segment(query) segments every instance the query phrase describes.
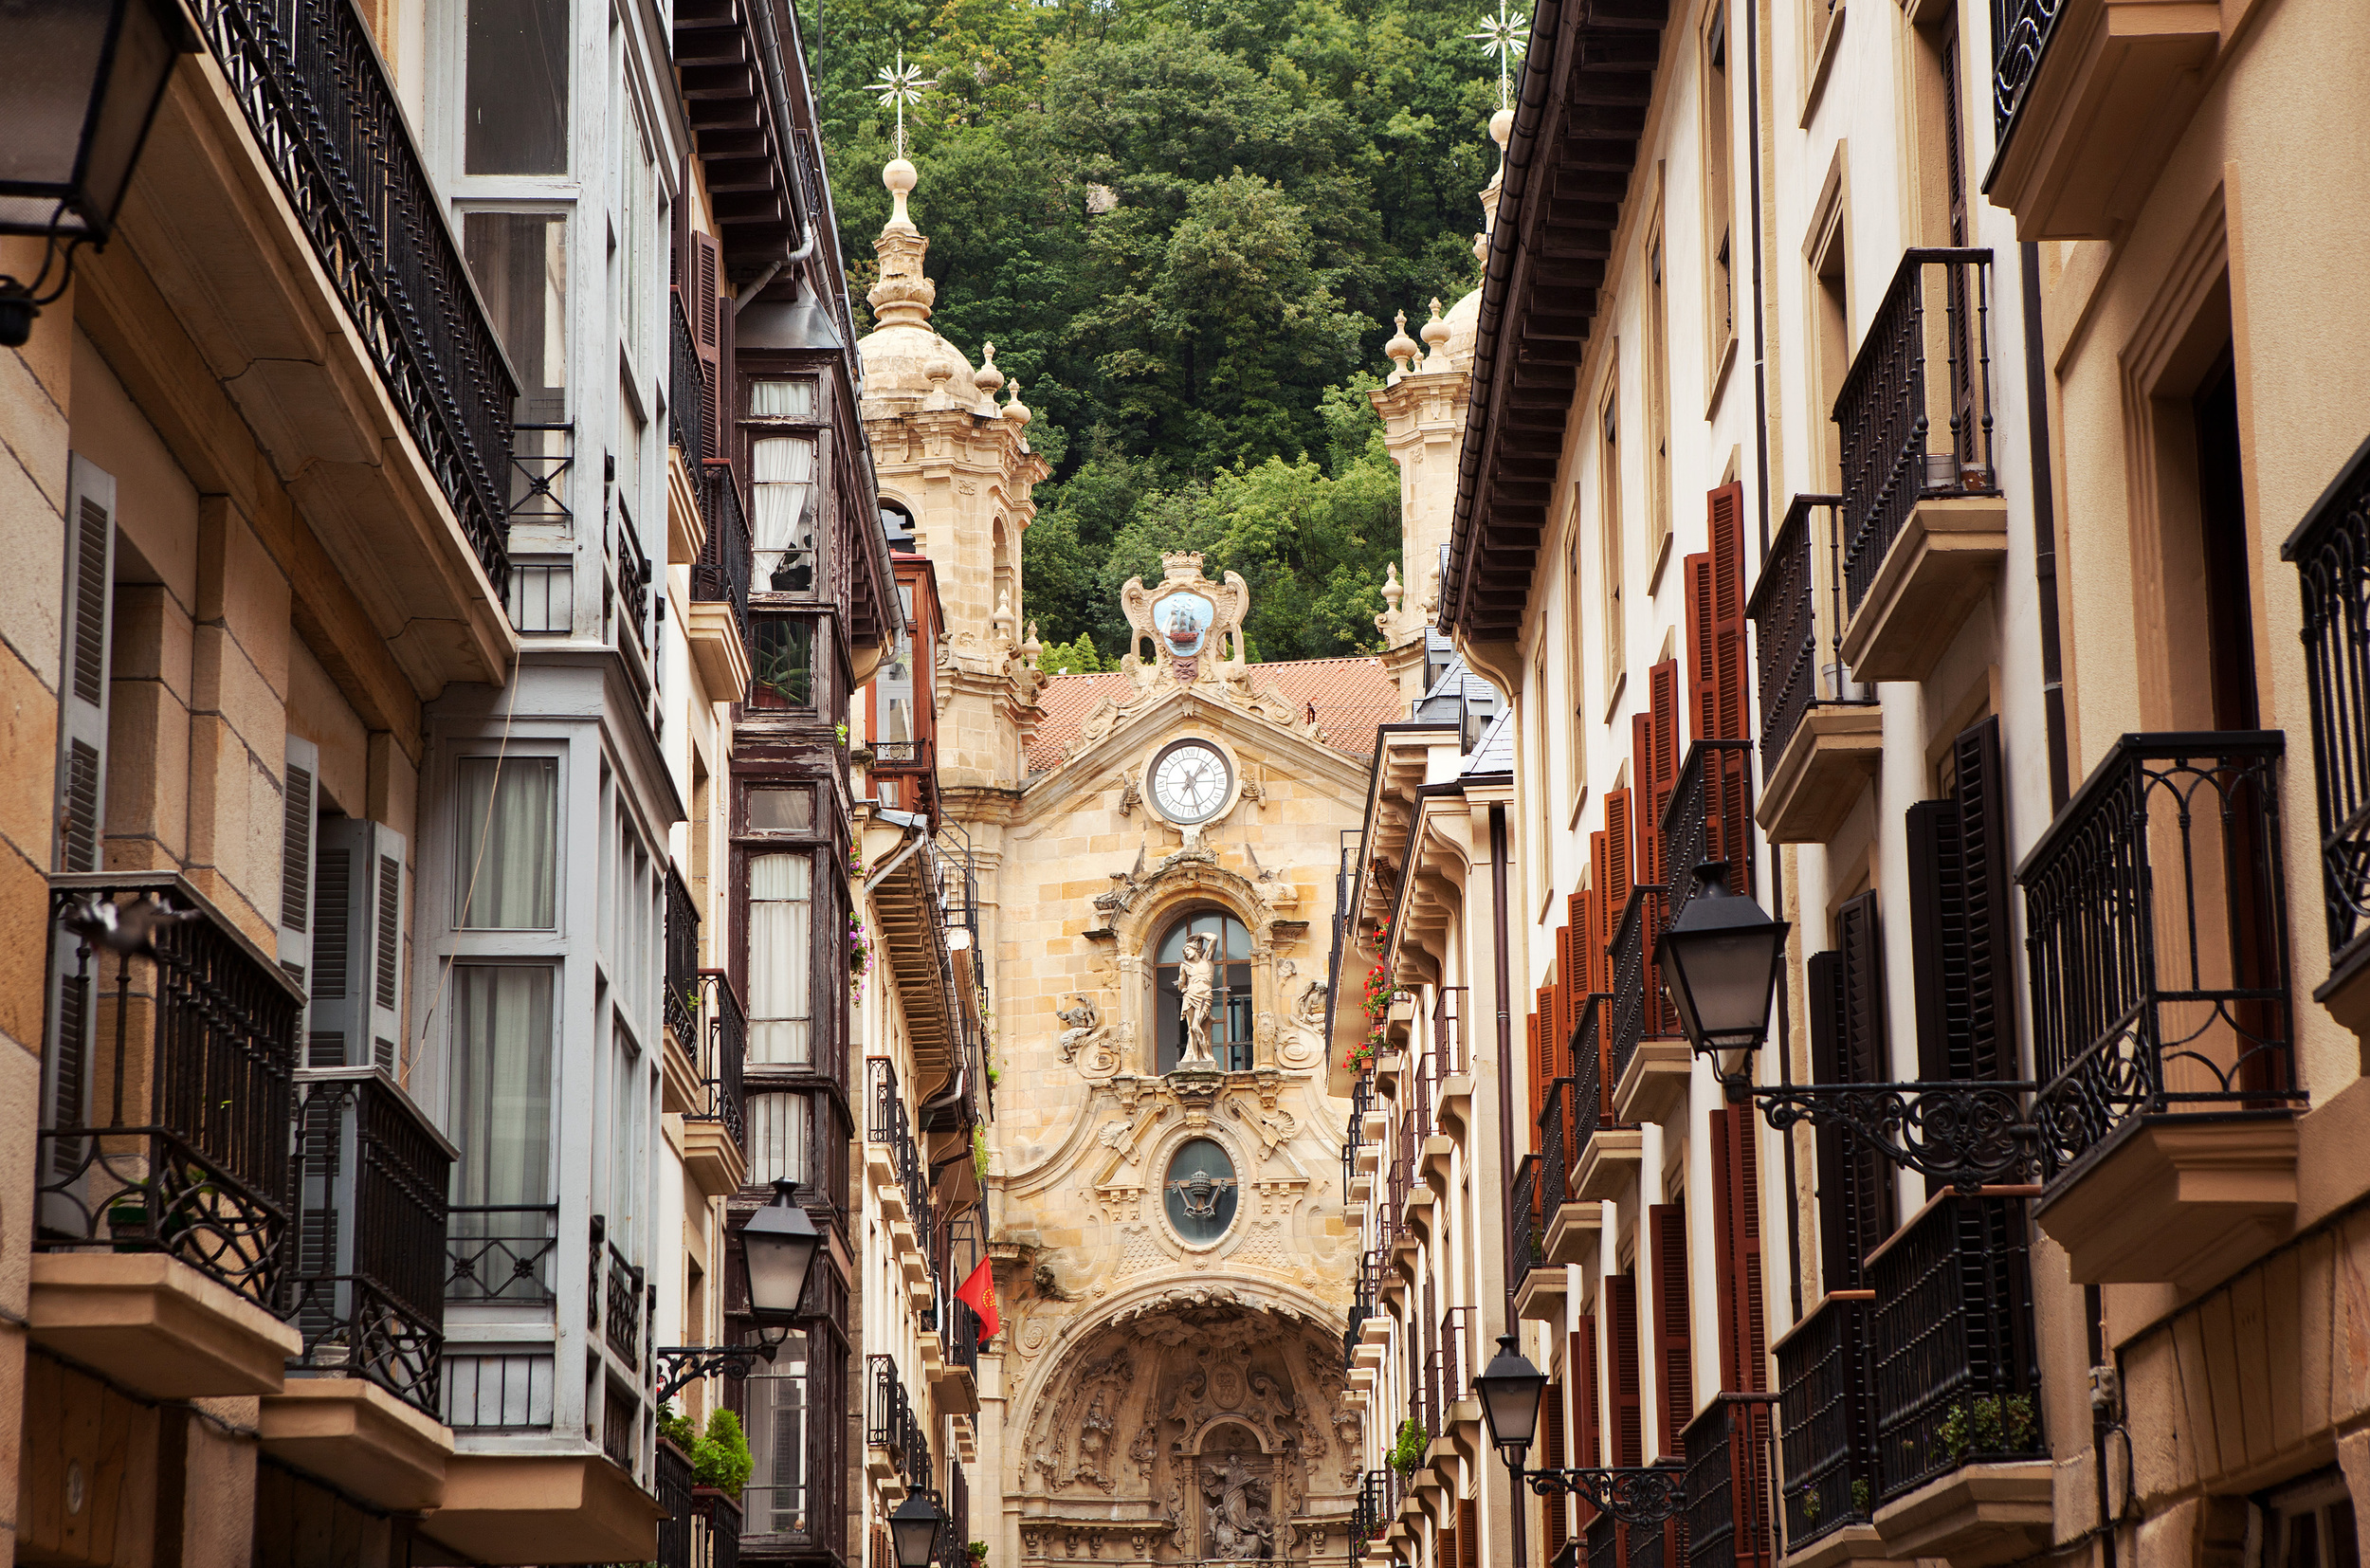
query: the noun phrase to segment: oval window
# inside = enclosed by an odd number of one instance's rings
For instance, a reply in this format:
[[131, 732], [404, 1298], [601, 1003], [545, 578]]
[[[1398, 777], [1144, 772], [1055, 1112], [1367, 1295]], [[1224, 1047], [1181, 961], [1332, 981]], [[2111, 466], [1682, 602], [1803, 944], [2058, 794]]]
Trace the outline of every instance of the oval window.
[[1184, 1142], [1171, 1158], [1164, 1184], [1165, 1208], [1171, 1224], [1188, 1244], [1204, 1244], [1217, 1240], [1227, 1232], [1237, 1211], [1237, 1184], [1234, 1164], [1223, 1146], [1210, 1138], [1196, 1138]]

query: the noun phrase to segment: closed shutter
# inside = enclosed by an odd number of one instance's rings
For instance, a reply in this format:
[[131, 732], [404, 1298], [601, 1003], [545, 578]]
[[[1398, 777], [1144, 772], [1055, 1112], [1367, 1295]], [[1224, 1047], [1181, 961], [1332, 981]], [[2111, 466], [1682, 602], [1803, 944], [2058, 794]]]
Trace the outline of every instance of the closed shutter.
[[[1641, 801], [1637, 832], [1641, 848], [1640, 881], [1656, 885], [1667, 885], [1670, 880], [1669, 868], [1664, 863], [1661, 837], [1663, 815], [1676, 786], [1682, 757], [1680, 669], [1675, 658], [1655, 665], [1649, 669], [1650, 710], [1647, 753], [1651, 771], [1650, 793]], [[1644, 855], [1651, 853], [1654, 872], [1646, 875]]]
[[1457, 1500], [1457, 1536], [1458, 1551], [1454, 1568], [1480, 1568], [1479, 1535], [1477, 1499], [1465, 1497]]
[[[285, 741], [283, 790], [282, 883], [277, 931], [277, 957], [301, 989], [309, 989], [313, 944], [312, 915], [319, 755], [316, 744], [291, 736]], [[309, 1027], [309, 1020], [301, 1022], [300, 1038]]]
[[[1575, 939], [1580, 954], [1582, 972], [1582, 1004], [1588, 994], [1601, 993], [1608, 989], [1602, 977], [1605, 962], [1601, 896], [1593, 886], [1578, 896], [1578, 911], [1573, 918], [1579, 934]], [[1591, 834], [1592, 866], [1601, 834]]]
[[731, 450], [721, 420], [721, 401], [730, 392], [724, 377], [722, 334], [729, 308], [720, 299], [720, 251], [717, 240], [696, 230], [691, 233], [692, 273], [686, 303], [702, 376], [702, 419], [709, 448], [705, 453], [685, 454], [695, 462], [703, 457], [722, 457]]
[[1712, 615], [1709, 640], [1712, 672], [1709, 710], [1697, 738], [1744, 738], [1750, 736], [1745, 640], [1745, 614], [1742, 484], [1731, 483], [1710, 491], [1707, 500]]
[[1632, 887], [1632, 813], [1633, 789], [1609, 791], [1605, 797], [1605, 853], [1599, 869], [1602, 874], [1597, 884], [1604, 897], [1609, 940], [1613, 929], [1617, 928]]
[[1607, 1326], [1608, 1352], [1612, 1362], [1609, 1401], [1613, 1466], [1633, 1468], [1644, 1464], [1641, 1355], [1634, 1276], [1626, 1272], [1605, 1280], [1602, 1291]]
[[1681, 1204], [1652, 1205], [1648, 1212], [1653, 1238], [1654, 1308], [1654, 1349], [1658, 1386], [1659, 1451], [1666, 1457], [1684, 1457], [1680, 1437], [1694, 1413], [1688, 1291], [1687, 1242], [1685, 1207]]
[[380, 823], [337, 816], [320, 822], [313, 917], [313, 969], [306, 1061], [312, 1067], [374, 1066], [398, 1072], [401, 1055], [401, 985], [408, 897], [404, 837]]
[[[116, 491], [113, 477], [78, 455], [69, 464], [63, 594], [58, 744], [53, 771], [53, 867], [63, 872], [102, 869], [105, 775], [111, 683], [112, 592]], [[96, 957], [85, 975], [79, 942], [62, 936], [48, 943], [51, 1051], [45, 1085], [47, 1125], [56, 1128], [82, 1126], [91, 1115], [89, 1078], [95, 1058], [96, 990], [103, 981]], [[58, 1139], [52, 1143], [52, 1175], [69, 1177], [82, 1163], [85, 1146], [79, 1140]], [[71, 1197], [52, 1195], [45, 1204], [72, 1203]]]
[[1686, 556], [1682, 562], [1686, 601], [1688, 663], [1687, 679], [1688, 717], [1691, 736], [1698, 740], [1712, 738], [1718, 703], [1717, 659], [1714, 630], [1717, 619], [1712, 561], [1708, 552]]
[[1722, 1389], [1730, 1392], [1763, 1392], [1766, 1388], [1766, 1332], [1759, 1220], [1755, 1114], [1748, 1109], [1723, 1107], [1711, 1111], [1710, 1150], [1712, 1156], [1714, 1217], [1721, 1260], [1717, 1291], [1721, 1331], [1719, 1343]]
[[1460, 1550], [1453, 1512], [1449, 1522], [1443, 1523], [1438, 1530], [1433, 1559], [1436, 1568], [1450, 1568], [1457, 1562]]
[[1986, 1080], [2016, 1077], [2018, 1062], [2011, 989], [2010, 873], [2007, 855], [2006, 780], [2002, 765], [1998, 719], [1988, 718], [1961, 733], [1954, 741], [1955, 793], [1959, 820], [1967, 973], [1965, 1068], [1967, 1078]]
[[[1850, 1176], [1851, 1134], [1838, 1125], [1822, 1121], [1814, 1126], [1816, 1175], [1815, 1196], [1819, 1226], [1821, 1279], [1825, 1292], [1860, 1287], [1859, 1247], [1854, 1226]], [[1806, 963], [1806, 985], [1814, 1082], [1845, 1083], [1840, 954], [1830, 950], [1813, 956]]]
[[[1552, 1469], [1567, 1467], [1564, 1384], [1551, 1380], [1542, 1391], [1542, 1421], [1545, 1449], [1544, 1468]], [[1571, 1522], [1568, 1499], [1558, 1494], [1542, 1501], [1546, 1539], [1551, 1549], [1561, 1544], [1570, 1535]]]
[[[1591, 1468], [1605, 1464], [1603, 1455], [1595, 1316], [1584, 1313], [1568, 1338], [1567, 1367], [1575, 1404], [1575, 1464]], [[1584, 1499], [1578, 1503], [1575, 1531], [1584, 1531], [1593, 1523], [1597, 1512], [1594, 1504]]]
[[1914, 802], [1905, 812], [1919, 1077], [1930, 1082], [1964, 1077], [1968, 988], [1964, 897], [1959, 815], [1955, 801], [1944, 799]]
[[[1880, 936], [1875, 895], [1872, 891], [1848, 902], [1837, 911], [1835, 951], [1814, 957], [1809, 968], [1814, 1067], [1825, 1082], [1868, 1084], [1891, 1079], [1885, 1046], [1885, 1008]], [[1863, 1260], [1896, 1228], [1897, 1209], [1890, 1163], [1865, 1140], [1842, 1129], [1820, 1129], [1819, 1140], [1822, 1253], [1828, 1290], [1860, 1287]]]

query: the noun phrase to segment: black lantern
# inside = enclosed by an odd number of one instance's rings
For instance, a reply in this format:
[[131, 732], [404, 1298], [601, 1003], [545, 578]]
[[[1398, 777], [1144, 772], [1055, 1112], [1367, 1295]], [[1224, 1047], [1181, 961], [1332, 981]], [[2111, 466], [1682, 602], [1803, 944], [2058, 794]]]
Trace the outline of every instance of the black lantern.
[[1725, 862], [1708, 861], [1697, 867], [1698, 890], [1659, 939], [1654, 955], [1684, 1030], [1697, 1053], [1755, 1049], [1765, 1037], [1776, 980], [1782, 962], [1789, 922], [1772, 921], [1752, 898], [1729, 891]]
[[750, 1311], [766, 1343], [780, 1344], [786, 1337], [803, 1297], [808, 1276], [822, 1236], [795, 1198], [795, 1183], [777, 1179], [774, 1203], [754, 1212], [742, 1228], [741, 1241], [749, 1291]]
[[[104, 245], [178, 54], [201, 47], [172, 0], [12, 0], [0, 8], [0, 61], [11, 62], [0, 81], [0, 233], [38, 236], [47, 241], [41, 270], [29, 283], [0, 273], [0, 345], [25, 343], [38, 308], [63, 293], [76, 244]], [[54, 261], [64, 264], [54, 288], [42, 295]]]
[[1516, 1339], [1510, 1334], [1498, 1337], [1498, 1353], [1473, 1380], [1493, 1444], [1509, 1466], [1519, 1470], [1535, 1434], [1546, 1376], [1518, 1351]]
[[946, 1518], [933, 1498], [926, 1492], [918, 1491], [909, 1495], [890, 1515], [889, 1525], [897, 1568], [928, 1568], [936, 1553], [939, 1530]]

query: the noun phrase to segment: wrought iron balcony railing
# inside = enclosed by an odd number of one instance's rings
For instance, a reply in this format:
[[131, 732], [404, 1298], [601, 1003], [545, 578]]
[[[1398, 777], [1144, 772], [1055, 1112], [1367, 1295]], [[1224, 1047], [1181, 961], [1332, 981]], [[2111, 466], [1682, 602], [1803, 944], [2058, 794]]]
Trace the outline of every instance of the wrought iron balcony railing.
[[700, 970], [696, 975], [701, 1014], [693, 1037], [701, 1042], [698, 1067], [706, 1097], [705, 1105], [686, 1119], [720, 1121], [729, 1140], [745, 1153], [747, 1147], [744, 1078], [747, 1034], [746, 1015], [737, 988], [726, 970]]
[[1552, 1220], [1557, 1211], [1569, 1199], [1571, 1168], [1578, 1154], [1575, 1136], [1577, 1084], [1572, 1076], [1555, 1078], [1548, 1087], [1545, 1102], [1537, 1122], [1539, 1140], [1538, 1207], [1542, 1223]]
[[[602, 1285], [602, 1308], [599, 1318], [608, 1347], [621, 1359], [632, 1365], [641, 1361], [642, 1323], [646, 1274], [642, 1267], [630, 1265], [614, 1244], [602, 1242], [593, 1246], [592, 1267], [595, 1280]], [[595, 1215], [595, 1225], [603, 1225], [603, 1217]]]
[[2297, 566], [2303, 600], [2302, 638], [2306, 654], [2324, 900], [2332, 972], [2348, 967], [2370, 913], [2370, 442], [2365, 442], [2283, 544], [2282, 556]]
[[2066, 0], [1994, 0], [1995, 36], [1995, 64], [1992, 97], [1999, 144], [2006, 144], [2012, 125], [2051, 38]]
[[1728, 865], [1728, 887], [1748, 892], [1754, 887], [1752, 740], [1739, 739], [1698, 739], [1690, 747], [1662, 817], [1663, 866], [1668, 867], [1669, 888], [1666, 920], [1675, 921], [1700, 888], [1695, 869], [1708, 860]]
[[1588, 1568], [1619, 1568], [1623, 1561], [1622, 1538], [1628, 1527], [1615, 1521], [1612, 1515], [1600, 1512], [1583, 1530], [1580, 1557]]
[[665, 904], [664, 1024], [687, 1049], [698, 1052], [697, 1024], [702, 1009], [699, 948], [700, 912], [678, 867], [669, 862], [665, 882]]
[[1363, 1471], [1353, 1511], [1351, 1534], [1353, 1560], [1368, 1542], [1380, 1539], [1388, 1530], [1392, 1519], [1388, 1504], [1388, 1472], [1379, 1468]]
[[345, 0], [201, 0], [197, 12], [210, 47], [385, 387], [500, 600], [507, 587], [506, 483], [518, 387], [473, 286], [398, 100], [359, 10]]
[[405, 1093], [376, 1067], [299, 1070], [296, 1245], [289, 1287], [291, 1317], [303, 1338], [303, 1350], [287, 1364], [292, 1374], [362, 1377], [439, 1420], [449, 1174], [457, 1153]]
[[1610, 999], [1611, 1065], [1613, 1083], [1616, 1087], [1644, 1039], [1682, 1036], [1677, 1014], [1663, 987], [1652, 953], [1667, 923], [1664, 888], [1643, 884], [1632, 889], [1610, 951], [1613, 988]]
[[672, 1443], [663, 1440], [657, 1444], [651, 1493], [666, 1516], [658, 1522], [655, 1562], [658, 1568], [694, 1568], [694, 1471], [691, 1462]]
[[753, 567], [752, 538], [733, 464], [712, 460], [698, 465], [697, 476], [706, 536], [700, 560], [692, 568], [691, 580], [693, 600], [729, 604], [745, 647], [750, 639], [749, 602]]
[[1606, 1008], [1612, 998], [1605, 993], [1591, 993], [1583, 998], [1569, 1049], [1572, 1068], [1574, 1121], [1567, 1185], [1571, 1191], [1590, 1140], [1598, 1132], [1626, 1125], [1617, 1121], [1613, 1103], [1613, 1083], [1606, 1073], [1606, 1055], [1602, 1036]]
[[[112, 1249], [165, 1251], [267, 1308], [280, 1306], [288, 1214], [295, 1036], [303, 998], [294, 981], [180, 874], [93, 872], [51, 876], [49, 938], [55, 998], [37, 1143], [36, 1250]], [[173, 917], [154, 925], [154, 954], [118, 957], [72, 928], [110, 903], [131, 911], [168, 906]]]
[[740, 1559], [739, 1542], [744, 1513], [739, 1503], [719, 1491], [709, 1491], [700, 1497], [701, 1510], [706, 1525], [708, 1552], [706, 1568], [738, 1568]]
[[931, 1199], [926, 1162], [914, 1137], [911, 1120], [900, 1094], [894, 1064], [883, 1056], [867, 1060], [868, 1092], [867, 1140], [888, 1148], [911, 1222], [920, 1237], [931, 1235]]
[[1690, 1568], [1737, 1568], [1740, 1564], [1770, 1561], [1768, 1485], [1771, 1395], [1723, 1392], [1716, 1395], [1681, 1434], [1686, 1465], [1683, 1559]]
[[1432, 1019], [1431, 1047], [1436, 1075], [1441, 1079], [1461, 1075], [1470, 1070], [1464, 1027], [1464, 1015], [1468, 991], [1465, 986], [1442, 986], [1436, 990]]
[[1948, 1192], [1871, 1256], [1867, 1272], [1874, 1295], [1869, 1321], [1869, 1361], [1880, 1505], [1967, 1463], [2046, 1454], [2026, 1239], [2027, 1219], [2019, 1199], [1971, 1197]]
[[1786, 1549], [1792, 1553], [1845, 1525], [1867, 1522], [1873, 1514], [1877, 1478], [1867, 1370], [1867, 1320], [1871, 1291], [1842, 1291], [1830, 1294], [1774, 1347], [1778, 1377], [1782, 1489]]
[[445, 1294], [447, 1302], [501, 1303], [547, 1305], [556, 1300], [553, 1275], [557, 1241], [557, 1204], [542, 1205], [452, 1205], [448, 1211]]
[[2196, 1112], [2278, 1114], [2300, 1100], [2293, 1070], [2279, 771], [2285, 738], [2279, 732], [2202, 732], [2122, 737], [2028, 854], [2017, 875], [2025, 893], [2038, 1095], [2034, 1108], [2045, 1176], [2054, 1178], [2136, 1117]]
[[1544, 1224], [1540, 1209], [1540, 1156], [1531, 1154], [1521, 1157], [1511, 1187], [1507, 1221], [1505, 1279], [1510, 1292], [1518, 1287], [1531, 1268], [1544, 1266]]
[[[542, 525], [562, 530], [573, 523], [573, 508], [568, 504], [565, 482], [574, 465], [574, 422], [541, 423], [520, 422], [512, 426], [507, 521], [514, 526]], [[513, 623], [518, 626], [524, 619], [514, 607]]]
[[1475, 1371], [1468, 1345], [1472, 1309], [1468, 1305], [1449, 1308], [1440, 1319], [1438, 1347], [1435, 1355], [1436, 1402], [1445, 1432], [1448, 1413], [1469, 1394], [1469, 1379]]
[[696, 475], [707, 456], [706, 417], [709, 390], [682, 289], [670, 290], [669, 443], [679, 450], [687, 467]]
[[875, 1354], [868, 1357], [870, 1384], [866, 1419], [866, 1443], [889, 1451], [896, 1459], [898, 1470], [911, 1487], [933, 1488], [930, 1448], [892, 1357]]
[[1684, 1539], [1685, 1524], [1682, 1519], [1674, 1517], [1650, 1524], [1632, 1522], [1623, 1526], [1622, 1568], [1675, 1568], [1685, 1555], [1684, 1550], [1673, 1552], [1670, 1539], [1674, 1534]]
[[[1997, 493], [1988, 343], [1989, 249], [1913, 248], [1905, 252], [1843, 385], [1832, 416], [1840, 428], [1843, 479], [1844, 580], [1849, 610], [1856, 611], [1920, 499]], [[1929, 378], [1929, 364], [1943, 368], [1940, 385]]]

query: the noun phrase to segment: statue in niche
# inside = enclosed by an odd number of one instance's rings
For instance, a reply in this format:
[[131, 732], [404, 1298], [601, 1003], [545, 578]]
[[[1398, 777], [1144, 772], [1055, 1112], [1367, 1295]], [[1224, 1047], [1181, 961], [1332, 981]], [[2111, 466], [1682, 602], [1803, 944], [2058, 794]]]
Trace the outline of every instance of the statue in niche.
[[1183, 1051], [1177, 1066], [1181, 1068], [1214, 1071], [1219, 1068], [1209, 1044], [1209, 1021], [1214, 994], [1215, 962], [1212, 957], [1213, 938], [1198, 932], [1187, 939], [1179, 957], [1176, 986], [1180, 998], [1180, 1021]]
[[1104, 1409], [1107, 1391], [1098, 1391], [1084, 1416], [1077, 1445], [1078, 1462], [1070, 1479], [1086, 1481], [1107, 1491], [1115, 1485], [1105, 1463], [1117, 1420]]
[[1219, 1560], [1252, 1561], [1272, 1557], [1273, 1524], [1267, 1487], [1237, 1453], [1230, 1453], [1220, 1462], [1208, 1466], [1202, 1485], [1208, 1522], [1207, 1556]]

